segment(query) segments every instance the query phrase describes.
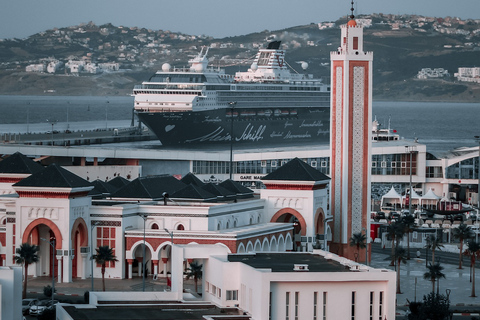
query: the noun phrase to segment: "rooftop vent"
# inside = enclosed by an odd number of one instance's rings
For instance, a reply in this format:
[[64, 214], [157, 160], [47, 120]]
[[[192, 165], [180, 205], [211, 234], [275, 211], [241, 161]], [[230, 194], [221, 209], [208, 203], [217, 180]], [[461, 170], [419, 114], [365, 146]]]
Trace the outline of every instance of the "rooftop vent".
[[293, 270], [296, 271], [309, 271], [308, 266], [308, 264], [294, 264], [294, 266]]

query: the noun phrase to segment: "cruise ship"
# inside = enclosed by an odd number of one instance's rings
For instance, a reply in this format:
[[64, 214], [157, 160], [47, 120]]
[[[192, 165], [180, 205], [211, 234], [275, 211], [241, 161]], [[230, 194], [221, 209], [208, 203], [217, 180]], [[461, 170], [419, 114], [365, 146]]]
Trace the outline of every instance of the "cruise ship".
[[[226, 74], [224, 69], [208, 67], [208, 48], [203, 48], [199, 54], [189, 61], [189, 68], [176, 68], [167, 63], [147, 81], [133, 89], [135, 111], [139, 118], [157, 137], [164, 146], [206, 145], [229, 144], [246, 144], [250, 147], [280, 145], [328, 144], [330, 123], [330, 86], [312, 76], [292, 71], [285, 59], [285, 50], [281, 49], [281, 41], [273, 41], [259, 51], [247, 72], [238, 72], [234, 75]], [[302, 69], [307, 69], [308, 63], [301, 62]]]

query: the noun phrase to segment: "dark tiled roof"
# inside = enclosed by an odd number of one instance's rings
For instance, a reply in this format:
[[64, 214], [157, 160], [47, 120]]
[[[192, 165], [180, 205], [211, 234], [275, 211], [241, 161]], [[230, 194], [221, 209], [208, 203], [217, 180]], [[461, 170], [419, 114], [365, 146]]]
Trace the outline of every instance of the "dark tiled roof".
[[94, 190], [93, 188], [89, 193], [89, 195], [94, 196], [109, 196], [119, 189], [109, 184], [108, 183], [97, 179], [97, 180], [91, 182], [91, 185], [94, 186]]
[[27, 157], [19, 152], [17, 152], [0, 162], [0, 173], [7, 174], [33, 174], [42, 171], [44, 167], [38, 163]]
[[16, 186], [39, 187], [57, 188], [75, 188], [90, 187], [91, 185], [88, 181], [65, 169], [55, 164], [52, 164], [43, 170], [28, 177], [13, 185]]
[[233, 192], [221, 186], [212, 183], [208, 183], [201, 187], [202, 189], [207, 191], [212, 194], [218, 196], [216, 197], [221, 197], [220, 200], [232, 200], [236, 198], [236, 194]]
[[337, 261], [325, 259], [323, 256], [317, 254], [301, 253], [267, 253], [245, 254], [236, 254], [228, 256], [228, 261], [233, 262], [242, 262], [254, 268], [263, 268], [272, 269], [273, 272], [294, 272], [294, 264], [301, 264], [308, 265], [309, 272], [350, 272], [349, 268], [341, 264]]
[[202, 186], [206, 184], [204, 183], [192, 173], [189, 173], [187, 174], [180, 180], [186, 184], [192, 184], [198, 186]]
[[130, 181], [120, 176], [118, 176], [108, 181], [107, 183], [113, 186], [117, 189], [119, 189], [131, 182]]
[[163, 199], [163, 193], [166, 192], [170, 195], [186, 186], [184, 183], [170, 175], [159, 175], [155, 176], [140, 177], [132, 181], [115, 192], [111, 197], [122, 198], [134, 198], [157, 199]]
[[192, 184], [190, 184], [179, 190], [170, 195], [171, 198], [195, 199], [200, 199], [204, 201], [212, 202], [217, 200], [217, 196], [199, 187]]
[[219, 184], [219, 185], [224, 188], [236, 194], [238, 198], [248, 198], [253, 197], [254, 193], [251, 189], [245, 187], [239, 183], [229, 179], [228, 179]]
[[317, 181], [330, 180], [330, 178], [303, 161], [297, 158], [294, 158], [276, 170], [262, 178], [261, 180], [289, 181]]

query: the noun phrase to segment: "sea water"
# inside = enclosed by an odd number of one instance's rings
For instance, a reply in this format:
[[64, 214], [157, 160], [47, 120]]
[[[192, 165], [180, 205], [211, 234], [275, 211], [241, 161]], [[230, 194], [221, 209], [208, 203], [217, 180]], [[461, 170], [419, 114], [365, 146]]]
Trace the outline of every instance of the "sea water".
[[[0, 132], [26, 132], [28, 127], [31, 133], [36, 128], [48, 128], [52, 121], [59, 124], [54, 128], [61, 130], [68, 126], [74, 129], [76, 123], [88, 127], [129, 125], [132, 118], [133, 97], [129, 96], [30, 96], [0, 95]], [[389, 125], [404, 139], [416, 139], [421, 143], [427, 145], [427, 151], [438, 154], [460, 147], [477, 145], [473, 137], [480, 135], [480, 103], [424, 102], [395, 102], [373, 101], [373, 114], [385, 129]]]

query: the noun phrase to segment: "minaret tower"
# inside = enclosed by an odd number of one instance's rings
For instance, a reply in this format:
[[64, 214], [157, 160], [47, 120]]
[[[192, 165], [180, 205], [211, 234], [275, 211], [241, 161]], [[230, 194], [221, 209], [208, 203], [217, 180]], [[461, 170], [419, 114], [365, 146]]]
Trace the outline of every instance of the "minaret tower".
[[331, 213], [333, 217], [331, 251], [353, 260], [364, 262], [366, 258], [365, 248], [358, 252], [356, 246], [350, 246], [350, 239], [353, 234], [359, 233], [366, 234], [369, 240], [369, 227], [368, 218], [370, 210], [371, 188], [370, 172], [371, 162], [371, 133], [370, 126], [372, 115], [372, 69], [373, 53], [363, 51], [363, 28], [356, 23], [353, 13], [354, 9], [352, 0], [352, 12], [346, 25], [341, 26], [341, 45], [336, 52], [331, 52], [331, 119], [330, 123], [331, 149]]

